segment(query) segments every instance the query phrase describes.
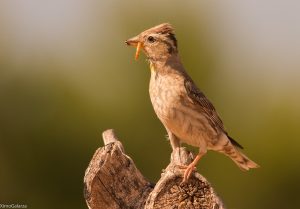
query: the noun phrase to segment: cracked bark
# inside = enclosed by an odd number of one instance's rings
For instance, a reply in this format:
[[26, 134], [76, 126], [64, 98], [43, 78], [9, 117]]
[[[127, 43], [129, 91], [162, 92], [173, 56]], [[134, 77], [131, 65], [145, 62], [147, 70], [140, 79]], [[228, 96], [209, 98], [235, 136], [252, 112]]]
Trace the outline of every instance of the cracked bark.
[[170, 163], [161, 175], [161, 179], [155, 184], [150, 183], [141, 173], [136, 167], [132, 159], [126, 155], [122, 143], [120, 142], [112, 129], [103, 132], [104, 146], [97, 149], [85, 173], [84, 180], [84, 197], [89, 208], [92, 209], [121, 209], [125, 208], [136, 209], [169, 209], [187, 209], [191, 208], [198, 209], [224, 209], [224, 205], [210, 184], [203, 176], [196, 172], [191, 177], [186, 183], [182, 183], [183, 170], [178, 167], [178, 165], [187, 165], [191, 162], [193, 158], [192, 154], [183, 147], [172, 153]]

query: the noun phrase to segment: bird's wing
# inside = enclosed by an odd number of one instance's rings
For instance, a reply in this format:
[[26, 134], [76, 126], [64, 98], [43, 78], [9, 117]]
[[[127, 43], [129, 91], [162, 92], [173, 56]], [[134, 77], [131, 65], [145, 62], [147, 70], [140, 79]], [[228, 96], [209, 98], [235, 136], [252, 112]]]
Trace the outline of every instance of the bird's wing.
[[228, 135], [225, 129], [222, 121], [211, 102], [210, 102], [190, 78], [186, 78], [184, 82], [185, 88], [189, 97], [195, 104], [200, 106], [201, 109], [207, 117], [212, 126], [219, 129], [225, 133], [233, 144], [239, 148], [243, 148], [242, 146]]
[[214, 127], [214, 128], [218, 127], [221, 130], [226, 133], [224, 126], [222, 121], [218, 115], [213, 105], [212, 104], [199, 89], [193, 82], [191, 79], [185, 79], [184, 85], [187, 92], [187, 94], [192, 101], [197, 105], [199, 105], [201, 109], [207, 116], [210, 121]]

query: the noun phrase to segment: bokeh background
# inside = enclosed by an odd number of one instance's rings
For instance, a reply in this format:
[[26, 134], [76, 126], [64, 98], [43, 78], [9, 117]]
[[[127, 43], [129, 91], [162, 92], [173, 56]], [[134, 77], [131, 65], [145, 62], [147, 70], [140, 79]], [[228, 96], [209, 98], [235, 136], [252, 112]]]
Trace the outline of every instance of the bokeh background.
[[246, 148], [245, 153], [260, 164], [261, 168], [246, 173], [239, 170], [232, 161], [220, 154], [209, 152], [198, 165], [198, 169], [214, 186], [228, 208], [245, 209], [276, 209], [300, 207], [300, 138], [300, 108], [300, 2], [291, 0], [283, 1], [264, 0], [260, 1], [176, 1], [172, 0], [132, 1], [113, 0], [107, 1], [54, 0], [50, 1], [30, 0], [2, 0], [0, 6], [0, 204], [27, 204], [29, 208], [87, 208], [83, 196], [83, 178], [85, 170], [95, 150], [102, 145], [101, 132], [108, 128], [114, 128], [124, 144], [126, 151], [135, 161], [138, 167], [147, 178], [154, 182], [158, 180], [162, 169], [168, 164], [171, 150], [168, 142], [165, 138], [165, 131], [153, 112], [148, 95], [149, 69], [143, 54], [137, 62], [133, 59], [134, 49], [125, 46], [124, 41], [145, 29], [164, 22], [170, 22], [176, 29], [180, 53], [185, 67], [198, 85], [216, 106], [230, 134]]

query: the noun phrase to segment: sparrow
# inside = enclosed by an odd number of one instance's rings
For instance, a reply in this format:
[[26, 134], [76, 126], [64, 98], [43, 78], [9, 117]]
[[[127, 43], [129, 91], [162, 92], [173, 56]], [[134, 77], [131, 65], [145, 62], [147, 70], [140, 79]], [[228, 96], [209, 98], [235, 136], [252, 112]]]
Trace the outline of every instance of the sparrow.
[[173, 151], [180, 146], [182, 142], [199, 148], [199, 152], [190, 164], [184, 167], [183, 182], [187, 181], [195, 168], [199, 160], [206, 154], [207, 150], [213, 150], [224, 154], [232, 159], [240, 169], [245, 170], [260, 167], [241, 152], [242, 146], [230, 136], [225, 129], [222, 121], [215, 108], [200, 89], [196, 85], [185, 69], [181, 61], [178, 50], [177, 40], [172, 26], [168, 23], [163, 23], [142, 32], [138, 35], [125, 41], [127, 45], [136, 47], [135, 59], [137, 60], [141, 50], [144, 52], [150, 64], [151, 77], [149, 87], [149, 92], [152, 105], [157, 116], [167, 131]]

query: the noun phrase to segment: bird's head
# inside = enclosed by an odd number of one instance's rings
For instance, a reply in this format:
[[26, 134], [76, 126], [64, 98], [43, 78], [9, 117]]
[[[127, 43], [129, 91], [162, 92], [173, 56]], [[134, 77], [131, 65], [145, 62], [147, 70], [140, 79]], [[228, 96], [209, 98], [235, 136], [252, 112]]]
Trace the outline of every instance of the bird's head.
[[177, 40], [176, 40], [173, 27], [168, 23], [164, 23], [144, 31], [138, 35], [124, 42], [128, 45], [137, 47], [136, 48], [135, 60], [136, 58], [137, 60], [141, 49], [143, 50], [147, 57], [151, 61], [159, 61], [166, 60], [173, 55], [177, 55], [178, 52], [177, 47]]

